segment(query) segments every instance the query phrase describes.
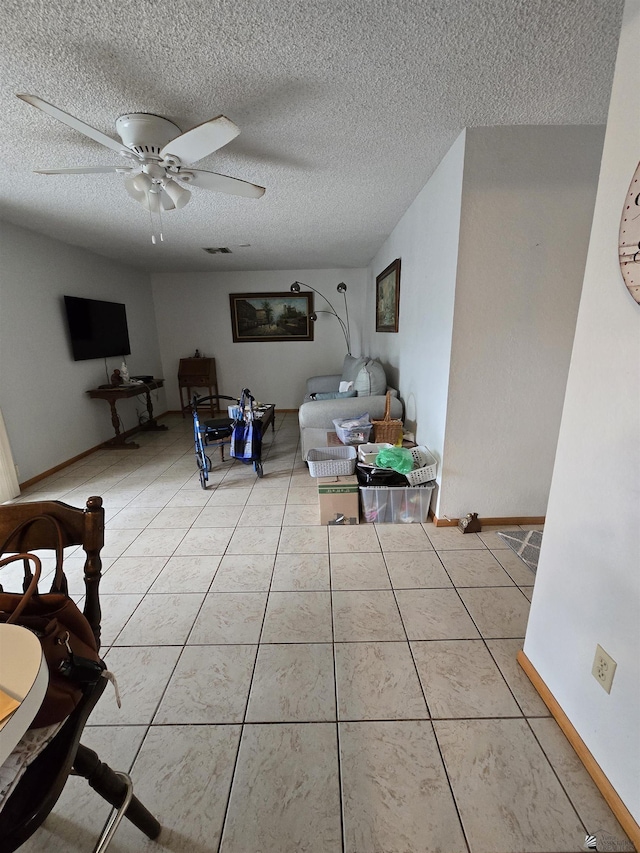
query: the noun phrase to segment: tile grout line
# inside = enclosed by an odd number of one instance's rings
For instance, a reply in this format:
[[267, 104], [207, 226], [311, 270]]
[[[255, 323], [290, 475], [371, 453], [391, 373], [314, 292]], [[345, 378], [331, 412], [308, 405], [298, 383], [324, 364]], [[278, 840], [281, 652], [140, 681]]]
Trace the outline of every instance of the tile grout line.
[[333, 600], [332, 554], [329, 539], [328, 546], [329, 596], [331, 625], [332, 649], [333, 677], [336, 723], [336, 737], [339, 798], [339, 805], [342, 852], [346, 853], [346, 824], [344, 790], [344, 781], [340, 731], [340, 718], [337, 677], [337, 667], [335, 631]]

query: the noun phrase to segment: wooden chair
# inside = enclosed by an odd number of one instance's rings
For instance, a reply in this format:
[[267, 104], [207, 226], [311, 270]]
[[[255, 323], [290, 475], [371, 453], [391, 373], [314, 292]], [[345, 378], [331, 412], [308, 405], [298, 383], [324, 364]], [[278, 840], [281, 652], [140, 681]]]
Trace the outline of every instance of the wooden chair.
[[[29, 766], [0, 812], [0, 836], [3, 853], [15, 851], [36, 831], [54, 807], [70, 774], [84, 776], [92, 788], [115, 808], [94, 850], [98, 853], [105, 850], [122, 818], [126, 817], [151, 839], [160, 834], [161, 825], [133, 794], [132, 783], [127, 774], [115, 772], [100, 760], [96, 753], [81, 744], [80, 739], [88, 717], [108, 684], [106, 678], [100, 678], [96, 684], [88, 686], [80, 702], [53, 739]], [[101, 614], [98, 591], [101, 574], [100, 552], [104, 542], [104, 511], [101, 497], [89, 497], [84, 510], [56, 501], [44, 501], [0, 506], [0, 541], [4, 541], [21, 522], [42, 514], [53, 515], [61, 525], [65, 547], [81, 545], [86, 554], [84, 577], [86, 592], [84, 612], [93, 630], [99, 650]], [[29, 526], [8, 543], [7, 552], [13, 552], [56, 549], [56, 534], [52, 525], [39, 521]]]

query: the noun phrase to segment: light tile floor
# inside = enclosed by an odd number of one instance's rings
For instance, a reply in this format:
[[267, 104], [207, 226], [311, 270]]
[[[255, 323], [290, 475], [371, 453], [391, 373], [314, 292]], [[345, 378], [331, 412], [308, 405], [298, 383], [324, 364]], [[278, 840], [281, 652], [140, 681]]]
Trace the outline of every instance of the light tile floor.
[[[105, 659], [118, 678], [123, 699], [121, 711], [108, 691], [95, 710], [83, 740], [115, 768], [131, 770], [138, 795], [165, 826], [157, 845], [123, 822], [110, 849], [115, 852], [165, 850], [180, 853], [516, 853], [581, 850], [587, 832], [603, 830], [622, 840], [625, 835], [514, 658], [522, 644], [535, 577], [490, 529], [476, 535], [425, 525], [362, 525], [358, 528], [319, 527], [315, 483], [299, 458], [297, 416], [279, 414], [263, 445], [264, 479], [258, 480], [250, 467], [214, 458], [208, 491], [200, 489], [193, 452], [191, 421], [168, 415], [169, 432], [140, 434], [138, 451], [101, 450], [37, 484], [21, 500], [58, 499], [80, 506], [93, 493], [103, 496], [107, 521], [102, 597]], [[27, 851], [89, 851], [109, 810], [82, 780], [71, 779], [51, 817], [23, 848]], [[74, 554], [66, 566], [77, 574], [83, 562]], [[82, 594], [75, 574], [71, 592]]]

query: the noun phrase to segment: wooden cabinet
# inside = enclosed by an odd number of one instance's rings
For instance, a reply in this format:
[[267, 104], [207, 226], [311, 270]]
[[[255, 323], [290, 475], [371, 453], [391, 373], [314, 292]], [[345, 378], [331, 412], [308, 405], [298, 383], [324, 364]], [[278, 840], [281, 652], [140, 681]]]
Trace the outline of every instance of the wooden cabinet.
[[[186, 358], [180, 359], [178, 377], [179, 390], [183, 417], [185, 413], [190, 407], [192, 394], [190, 390], [204, 388], [208, 389], [208, 393], [202, 396], [211, 396], [219, 394], [217, 382], [215, 358], [197, 357], [199, 358]], [[211, 414], [214, 415], [217, 408], [216, 401], [210, 401]], [[186, 389], [186, 404], [183, 398], [183, 389]]]

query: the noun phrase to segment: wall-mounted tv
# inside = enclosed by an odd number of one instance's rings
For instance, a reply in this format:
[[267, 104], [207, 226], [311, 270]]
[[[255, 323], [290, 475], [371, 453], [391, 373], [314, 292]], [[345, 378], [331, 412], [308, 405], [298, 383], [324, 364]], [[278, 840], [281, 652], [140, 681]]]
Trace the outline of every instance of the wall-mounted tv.
[[125, 304], [69, 296], [64, 296], [65, 305], [74, 361], [127, 355], [131, 352], [129, 340]]

